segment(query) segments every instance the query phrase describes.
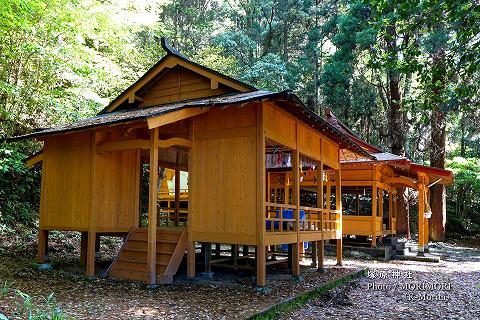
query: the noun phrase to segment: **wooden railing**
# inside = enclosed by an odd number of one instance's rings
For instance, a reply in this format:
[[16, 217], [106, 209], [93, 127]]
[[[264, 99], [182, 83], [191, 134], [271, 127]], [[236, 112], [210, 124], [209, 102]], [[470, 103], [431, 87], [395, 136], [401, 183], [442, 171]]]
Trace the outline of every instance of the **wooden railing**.
[[266, 227], [266, 232], [295, 232], [297, 224], [298, 222], [300, 232], [323, 231], [327, 231], [340, 229], [340, 210], [315, 208], [313, 207], [300, 206], [300, 211], [297, 216], [297, 207], [294, 205], [290, 205], [267, 202], [266, 205], [266, 215], [265, 219]]
[[158, 226], [160, 227], [179, 226], [185, 226], [188, 220], [188, 209], [184, 208], [179, 209], [178, 220], [178, 225], [176, 225], [177, 223], [177, 218], [175, 210], [175, 208], [171, 208], [159, 207], [161, 206], [157, 207], [158, 216], [157, 221], [158, 219]]
[[265, 219], [266, 223], [266, 232], [296, 232], [296, 226], [297, 222], [296, 213], [296, 206], [293, 205], [279, 204], [268, 202], [266, 204], [266, 215]]

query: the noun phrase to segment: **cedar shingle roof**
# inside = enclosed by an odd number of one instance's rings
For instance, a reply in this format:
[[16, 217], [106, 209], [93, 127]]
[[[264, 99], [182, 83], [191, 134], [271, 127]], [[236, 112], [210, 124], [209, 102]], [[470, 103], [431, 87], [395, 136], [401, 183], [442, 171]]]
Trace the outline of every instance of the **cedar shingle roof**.
[[72, 123], [64, 124], [53, 128], [49, 128], [33, 132], [29, 134], [8, 139], [7, 141], [14, 141], [32, 138], [37, 138], [51, 135], [88, 129], [109, 125], [131, 122], [144, 121], [150, 118], [187, 108], [202, 107], [221, 108], [239, 106], [249, 102], [275, 100], [279, 106], [311, 126], [316, 130], [326, 135], [339, 144], [341, 148], [345, 148], [358, 153], [370, 159], [374, 158], [355, 142], [351, 140], [348, 136], [328, 123], [318, 115], [306, 107], [298, 97], [290, 91], [275, 92], [265, 91], [253, 91], [245, 93], [230, 94], [214, 97], [205, 98], [168, 104], [136, 109], [120, 110], [102, 114]]

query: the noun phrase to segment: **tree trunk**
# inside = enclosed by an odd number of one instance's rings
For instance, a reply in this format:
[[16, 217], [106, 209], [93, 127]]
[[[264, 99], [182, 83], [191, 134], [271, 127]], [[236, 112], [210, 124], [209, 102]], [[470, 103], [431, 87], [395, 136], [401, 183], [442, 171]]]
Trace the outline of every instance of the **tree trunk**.
[[[430, 165], [444, 170], [446, 154], [445, 150], [446, 142], [446, 124], [447, 116], [445, 111], [441, 110], [442, 97], [446, 87], [445, 78], [446, 74], [445, 55], [445, 49], [446, 43], [436, 52], [432, 54], [432, 104], [433, 108], [430, 120], [431, 132]], [[444, 185], [436, 184], [431, 189], [431, 207], [432, 213], [431, 220], [429, 224], [429, 231], [431, 240], [436, 241], [445, 241], [446, 211], [446, 193]]]
[[397, 208], [397, 234], [407, 235], [406, 236], [407, 239], [411, 239], [410, 228], [409, 218], [410, 214], [409, 210], [408, 193], [407, 195], [408, 190], [404, 187], [399, 187], [401, 188], [397, 188], [397, 200], [396, 204]]
[[[441, 184], [437, 184], [431, 187], [431, 204], [432, 216], [429, 224], [430, 238], [434, 241], [445, 241], [446, 209], [446, 195], [445, 186]], [[437, 110], [432, 111], [431, 124], [431, 149], [430, 162], [431, 166], [443, 169], [445, 168], [446, 121], [446, 115], [444, 112]]]
[[[388, 70], [388, 94], [389, 112], [388, 123], [391, 146], [391, 152], [396, 155], [405, 156], [405, 150], [406, 134], [407, 130], [404, 120], [404, 113], [401, 109], [401, 99], [400, 76], [400, 72], [394, 67]], [[406, 234], [408, 239], [410, 236], [409, 213], [408, 200], [405, 192], [405, 188], [398, 188], [397, 215], [397, 234]], [[396, 29], [395, 23], [386, 28], [389, 35], [389, 38], [386, 42], [389, 51], [394, 52], [395, 59], [398, 59], [398, 53], [399, 49], [397, 44]]]

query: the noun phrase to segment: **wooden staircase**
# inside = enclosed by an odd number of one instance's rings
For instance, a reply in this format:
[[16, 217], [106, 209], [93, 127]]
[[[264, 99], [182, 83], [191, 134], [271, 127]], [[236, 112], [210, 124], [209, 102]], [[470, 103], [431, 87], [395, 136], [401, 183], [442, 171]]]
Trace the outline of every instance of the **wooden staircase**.
[[[133, 280], [147, 281], [147, 255], [148, 235], [147, 228], [132, 228], [126, 238], [117, 256], [107, 271], [109, 277]], [[187, 232], [185, 228], [164, 228], [162, 229], [157, 229], [156, 258], [156, 262], [157, 283], [166, 284], [173, 282], [173, 277], [176, 273], [185, 254], [187, 243]]]

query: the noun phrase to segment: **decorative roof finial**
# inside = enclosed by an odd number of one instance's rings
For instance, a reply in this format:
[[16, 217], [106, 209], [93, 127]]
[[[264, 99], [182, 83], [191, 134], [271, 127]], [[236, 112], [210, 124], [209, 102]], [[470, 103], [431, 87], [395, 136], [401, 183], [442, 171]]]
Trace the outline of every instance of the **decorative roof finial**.
[[170, 54], [183, 57], [183, 58], [187, 58], [174, 48], [168, 43], [168, 39], [165, 37], [161, 37], [161, 44], [162, 48], [166, 51], [167, 54]]

